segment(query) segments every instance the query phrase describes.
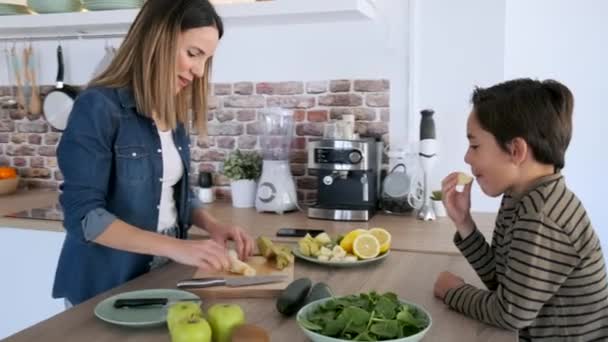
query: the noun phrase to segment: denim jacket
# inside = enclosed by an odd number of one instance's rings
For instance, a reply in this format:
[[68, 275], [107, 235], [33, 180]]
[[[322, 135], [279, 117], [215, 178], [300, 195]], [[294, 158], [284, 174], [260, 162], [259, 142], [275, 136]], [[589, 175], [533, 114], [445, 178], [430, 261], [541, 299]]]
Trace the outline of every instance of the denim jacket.
[[[60, 202], [64, 212], [64, 226], [67, 232], [58, 263], [52, 297], [59, 298], [63, 297], [76, 304], [128, 281], [148, 271], [153, 256], [133, 253], [106, 247], [93, 242], [114, 220], [119, 219], [138, 228], [153, 232], [157, 230], [161, 192], [162, 164], [162, 153], [160, 139], [153, 120], [137, 111], [132, 91], [128, 88], [98, 88], [88, 88], [80, 93], [75, 102], [57, 151], [59, 167], [65, 177], [61, 189]], [[173, 139], [184, 165], [184, 176], [174, 187], [174, 195], [178, 216], [178, 237], [185, 240], [191, 221], [192, 210], [203, 206], [189, 188], [189, 167], [190, 163], [189, 136], [182, 125], [173, 131]]]

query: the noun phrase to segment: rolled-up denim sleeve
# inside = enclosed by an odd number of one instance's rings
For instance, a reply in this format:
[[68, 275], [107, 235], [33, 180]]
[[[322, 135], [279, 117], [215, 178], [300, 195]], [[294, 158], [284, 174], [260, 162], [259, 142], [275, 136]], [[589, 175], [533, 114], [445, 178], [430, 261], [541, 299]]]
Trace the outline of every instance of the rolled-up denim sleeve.
[[103, 208], [97, 208], [92, 210], [86, 215], [82, 221], [82, 225], [84, 237], [87, 241], [92, 241], [96, 239], [100, 235], [101, 235], [111, 223], [117, 219], [115, 215]]
[[106, 200], [112, 172], [114, 135], [117, 128], [117, 107], [99, 91], [92, 89], [81, 93], [76, 100], [70, 115], [66, 129], [63, 134], [57, 150], [58, 164], [64, 178], [61, 188], [60, 202], [64, 212], [64, 225], [67, 233], [85, 242], [93, 240], [103, 232], [117, 217], [106, 210]]

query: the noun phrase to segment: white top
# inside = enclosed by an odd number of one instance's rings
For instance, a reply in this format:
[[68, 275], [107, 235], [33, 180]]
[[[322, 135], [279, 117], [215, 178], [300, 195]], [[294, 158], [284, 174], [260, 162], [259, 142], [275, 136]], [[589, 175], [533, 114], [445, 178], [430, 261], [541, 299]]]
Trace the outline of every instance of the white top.
[[182, 160], [175, 146], [172, 136], [172, 130], [164, 131], [158, 130], [161, 142], [161, 149], [157, 152], [162, 152], [163, 175], [161, 179], [161, 194], [159, 208], [159, 216], [157, 230], [160, 232], [166, 229], [176, 226], [177, 222], [177, 211], [173, 195], [174, 191], [173, 187], [182, 177], [184, 172]]

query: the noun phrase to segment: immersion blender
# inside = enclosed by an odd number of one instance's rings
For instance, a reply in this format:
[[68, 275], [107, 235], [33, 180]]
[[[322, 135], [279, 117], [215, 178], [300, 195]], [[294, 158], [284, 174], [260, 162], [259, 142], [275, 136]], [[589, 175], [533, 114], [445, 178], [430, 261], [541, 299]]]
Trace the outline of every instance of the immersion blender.
[[419, 158], [424, 174], [424, 199], [423, 204], [417, 215], [418, 219], [427, 221], [436, 219], [436, 216], [431, 204], [430, 195], [430, 191], [429, 176], [438, 159], [437, 151], [439, 147], [436, 139], [435, 124], [433, 118], [434, 111], [430, 109], [421, 110]]

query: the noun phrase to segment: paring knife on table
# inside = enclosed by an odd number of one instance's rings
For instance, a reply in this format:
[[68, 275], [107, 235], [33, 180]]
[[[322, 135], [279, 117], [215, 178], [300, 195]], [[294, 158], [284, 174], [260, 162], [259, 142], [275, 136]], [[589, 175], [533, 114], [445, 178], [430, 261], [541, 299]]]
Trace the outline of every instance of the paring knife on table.
[[182, 280], [177, 283], [177, 287], [183, 289], [203, 288], [217, 286], [238, 287], [281, 282], [287, 279], [287, 275], [269, 275], [267, 276], [255, 276], [249, 277], [245, 276], [224, 278], [218, 277], [198, 278]]

